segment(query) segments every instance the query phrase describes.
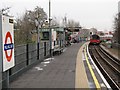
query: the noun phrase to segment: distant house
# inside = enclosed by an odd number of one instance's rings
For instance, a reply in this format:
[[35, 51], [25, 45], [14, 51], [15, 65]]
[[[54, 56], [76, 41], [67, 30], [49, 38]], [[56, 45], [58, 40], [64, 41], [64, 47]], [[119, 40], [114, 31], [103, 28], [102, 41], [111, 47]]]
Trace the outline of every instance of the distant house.
[[91, 35], [96, 34], [97, 34], [97, 29], [93, 28], [89, 28], [91, 29], [81, 29], [79, 33], [80, 40], [89, 40]]
[[91, 35], [96, 34], [97, 34], [97, 29], [93, 28], [92, 28], [90, 29], [89, 30], [90, 34], [93, 34]]

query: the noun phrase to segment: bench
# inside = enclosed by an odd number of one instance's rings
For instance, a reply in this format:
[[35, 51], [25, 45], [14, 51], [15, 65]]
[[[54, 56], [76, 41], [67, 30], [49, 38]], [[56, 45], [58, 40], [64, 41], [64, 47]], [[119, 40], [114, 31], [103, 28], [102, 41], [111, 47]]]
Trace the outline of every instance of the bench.
[[53, 55], [58, 54], [58, 55], [62, 53], [63, 52], [63, 48], [58, 45], [57, 44], [54, 48], [53, 53]]

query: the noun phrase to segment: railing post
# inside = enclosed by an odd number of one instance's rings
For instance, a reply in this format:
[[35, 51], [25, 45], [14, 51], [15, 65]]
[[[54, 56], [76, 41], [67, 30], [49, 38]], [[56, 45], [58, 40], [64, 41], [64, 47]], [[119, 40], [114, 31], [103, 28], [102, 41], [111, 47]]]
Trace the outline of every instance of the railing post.
[[40, 49], [39, 45], [40, 43], [38, 41], [37, 46], [37, 60], [39, 60], [39, 49]]
[[44, 56], [46, 56], [46, 42], [44, 42]]
[[26, 47], [26, 56], [27, 62], [26, 60], [26, 65], [29, 65], [29, 44], [27, 42]]

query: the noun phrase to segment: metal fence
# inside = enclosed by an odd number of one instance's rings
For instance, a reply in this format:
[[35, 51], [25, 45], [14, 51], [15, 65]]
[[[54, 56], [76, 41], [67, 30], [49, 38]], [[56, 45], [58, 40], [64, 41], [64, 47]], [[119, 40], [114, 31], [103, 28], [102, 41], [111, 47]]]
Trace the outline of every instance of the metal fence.
[[[38, 41], [38, 36], [42, 36], [41, 34], [39, 35], [36, 33], [30, 33], [30, 31], [29, 30], [23, 31], [25, 30], [16, 30], [14, 31], [14, 35], [15, 51], [15, 66], [13, 68], [9, 69], [9, 74], [10, 82], [14, 80], [23, 73], [34, 65], [41, 61], [50, 56], [50, 41], [45, 41], [41, 40], [39, 46], [38, 47], [37, 39]], [[61, 46], [58, 48], [63, 48], [63, 47], [65, 43], [65, 34], [64, 30], [61, 29], [56, 32], [59, 32], [60, 35], [57, 41], [57, 45]], [[0, 72], [0, 86], [1, 84], [3, 88], [7, 87], [7, 82], [6, 84], [7, 80], [7, 74], [6, 72]], [[0, 66], [0, 70], [2, 71], [1, 68], [2, 70], [2, 66], [1, 64]], [[61, 32], [60, 30], [61, 30], [63, 31]], [[41, 37], [39, 38], [41, 39]], [[0, 63], [2, 64], [2, 62]], [[48, 30], [49, 32], [49, 29]]]
[[[37, 45], [38, 45], [37, 43], [34, 43], [26, 44], [15, 47], [15, 66], [13, 68], [9, 69], [9, 73], [10, 81], [12, 81], [22, 74], [24, 72], [30, 68], [35, 64], [37, 64], [37, 63], [42, 61], [43, 59], [44, 61], [44, 58], [48, 57], [50, 53], [50, 49], [49, 42], [42, 42], [41, 44], [40, 42], [39, 47], [40, 47], [38, 51]], [[3, 88], [6, 87], [6, 72], [3, 72], [2, 75], [2, 86]], [[38, 52], [39, 50], [39, 54], [38, 56]], [[39, 61], [38, 59], [39, 57]]]

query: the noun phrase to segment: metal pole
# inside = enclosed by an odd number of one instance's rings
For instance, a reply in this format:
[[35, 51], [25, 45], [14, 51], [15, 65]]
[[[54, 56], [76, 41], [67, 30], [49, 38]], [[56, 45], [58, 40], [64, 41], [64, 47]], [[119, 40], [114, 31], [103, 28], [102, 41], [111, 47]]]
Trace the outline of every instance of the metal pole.
[[6, 73], [6, 87], [4, 88], [9, 88], [9, 70], [7, 70]]
[[37, 58], [39, 61], [40, 57], [39, 59], [39, 54], [40, 42], [39, 29], [40, 24], [39, 20], [40, 14], [38, 9], [38, 14], [37, 19], [38, 25], [36, 29], [37, 29], [37, 54], [38, 54]]
[[2, 15], [0, 15], [0, 90], [2, 89], [2, 55], [3, 57], [2, 48]]
[[49, 34], [50, 46], [50, 55], [52, 58], [52, 37], [51, 24], [51, 4], [50, 0], [49, 1]]
[[38, 55], [37, 59], [39, 60], [39, 43], [40, 45], [39, 38], [39, 25], [37, 28], [37, 36], [38, 34], [37, 41], [37, 49], [38, 51], [37, 50]]

